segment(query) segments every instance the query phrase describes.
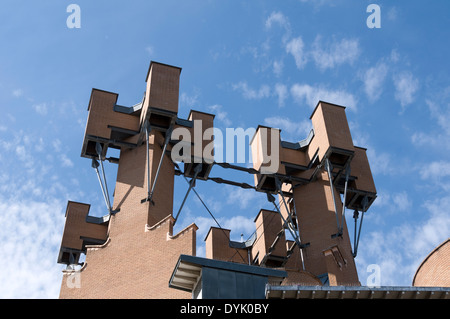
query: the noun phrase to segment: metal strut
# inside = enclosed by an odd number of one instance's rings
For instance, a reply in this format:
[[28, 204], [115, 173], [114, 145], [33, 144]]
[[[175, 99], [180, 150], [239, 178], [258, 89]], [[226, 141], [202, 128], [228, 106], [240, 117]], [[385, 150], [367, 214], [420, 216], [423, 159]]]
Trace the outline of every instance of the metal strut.
[[[208, 207], [202, 199], [194, 187], [192, 187], [193, 192], [195, 193], [197, 197], [203, 205], [209, 214], [215, 222], [219, 228], [226, 235], [225, 231], [219, 223]], [[243, 262], [246, 263], [245, 259], [243, 257], [240, 253], [238, 249], [236, 249], [236, 253], [240, 256]], [[176, 162], [173, 162], [174, 166], [181, 172], [181, 170], [179, 166]], [[183, 174], [181, 174], [185, 180], [185, 181], [189, 183], [189, 182], [185, 175]], [[199, 170], [200, 172], [200, 167]]]
[[343, 219], [345, 215], [345, 211], [346, 199], [348, 182], [350, 175], [350, 170], [351, 172], [350, 166], [347, 166], [345, 174], [345, 182], [344, 191], [342, 208], [341, 221], [339, 231], [339, 233], [343, 234]]
[[146, 145], [147, 163], [147, 199], [150, 199], [150, 166], [149, 147], [149, 136], [151, 128], [147, 124], [145, 128], [146, 138]]
[[[299, 222], [297, 213], [296, 208], [295, 201], [292, 197], [293, 205], [293, 210], [296, 217], [296, 223], [297, 231], [300, 232], [299, 227]], [[304, 258], [303, 253], [302, 247], [300, 247], [300, 254], [302, 265], [302, 269], [305, 270]], [[294, 247], [295, 244], [296, 246], [296, 242], [294, 242], [294, 245], [289, 249], [290, 251], [289, 257], [291, 253], [292, 254]], [[308, 242], [307, 244], [303, 244], [304, 247], [306, 247], [310, 245]]]
[[359, 242], [361, 231], [363, 220], [364, 214], [368, 203], [368, 199], [365, 195], [362, 201], [362, 210], [361, 219], [358, 232], [357, 231], [357, 220], [359, 216], [359, 212], [355, 209], [353, 216], [355, 224], [354, 237], [354, 250], [352, 254], [354, 258], [357, 256], [357, 253]]
[[[95, 148], [98, 155], [98, 158], [100, 162], [100, 165], [99, 163], [96, 159], [92, 158], [92, 166], [96, 171], [97, 175], [101, 188], [105, 203], [110, 214], [112, 213], [112, 210], [110, 202], [106, 179], [105, 172], [103, 165], [102, 155], [102, 148], [101, 144], [97, 142]], [[98, 168], [100, 166], [101, 166], [103, 181], [100, 175]]]
[[286, 225], [286, 227], [289, 231], [291, 235], [294, 239], [296, 245], [299, 247], [302, 259], [302, 266], [304, 271], [305, 269], [304, 263], [303, 259], [302, 248], [308, 247], [310, 243], [305, 244], [301, 244], [300, 241], [298, 234], [296, 232], [294, 233], [286, 220], [281, 213], [281, 212], [275, 202], [275, 197], [267, 191], [266, 193], [268, 200], [274, 204], [274, 206], [281, 217], [284, 225]]
[[[290, 224], [285, 225], [288, 227], [292, 227], [292, 229], [296, 229], [295, 228], [291, 215], [290, 211], [287, 205], [284, 197], [282, 191], [281, 186], [281, 182], [276, 176], [275, 178], [275, 182], [278, 193], [281, 197], [287, 213], [288, 215], [289, 220]], [[297, 233], [296, 234], [298, 237]]]
[[[309, 245], [309, 244], [304, 245], [300, 244], [298, 224], [298, 220], [297, 219], [296, 228], [295, 226], [292, 219], [290, 210], [288, 207], [284, 197], [283, 194], [281, 187], [281, 182], [276, 176], [275, 178], [275, 182], [277, 189], [278, 192], [281, 197], [287, 213], [292, 229], [295, 233], [296, 237], [297, 236], [298, 240], [295, 241], [295, 244], [299, 246], [300, 251], [300, 255], [302, 263], [302, 267], [304, 271], [305, 269], [303, 254], [302, 248], [303, 248]], [[296, 215], [295, 208], [295, 200], [294, 202], [294, 211]], [[291, 252], [292, 250], [294, 247], [292, 247]], [[286, 226], [289, 227], [289, 225]], [[281, 211], [280, 214], [281, 216]]]
[[202, 168], [202, 164], [199, 164], [195, 166], [194, 171], [194, 175], [192, 179], [191, 179], [189, 183], [189, 187], [185, 196], [175, 218], [174, 223], [173, 221], [173, 226], [175, 225], [178, 219], [178, 217], [182, 209], [189, 194], [191, 190], [195, 185], [195, 182], [198, 174], [201, 172]]
[[147, 198], [142, 200], [141, 203], [148, 201], [150, 201], [154, 206], [154, 203], [152, 199], [154, 192], [154, 191], [159, 174], [162, 164], [166, 150], [168, 144], [169, 144], [173, 127], [171, 126], [167, 129], [163, 148], [159, 163], [151, 189], [150, 188], [150, 171], [149, 144], [149, 136], [151, 128], [152, 127], [148, 126], [146, 128], [146, 137], [147, 159]]
[[[339, 219], [334, 191], [334, 186], [332, 177], [331, 172], [331, 163], [330, 163], [328, 158], [326, 158], [325, 163], [325, 168], [327, 171], [330, 183], [330, 187], [333, 200], [334, 207], [335, 211], [336, 220], [338, 231], [336, 234], [331, 235], [332, 238], [340, 236], [342, 236], [343, 232], [342, 233], [341, 223]], [[345, 206], [345, 202], [344, 200], [344, 204]]]

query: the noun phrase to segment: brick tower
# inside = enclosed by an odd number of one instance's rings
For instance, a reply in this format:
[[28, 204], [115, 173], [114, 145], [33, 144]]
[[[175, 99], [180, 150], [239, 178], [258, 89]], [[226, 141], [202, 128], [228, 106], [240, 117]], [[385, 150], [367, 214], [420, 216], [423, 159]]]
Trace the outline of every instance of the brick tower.
[[[196, 179], [230, 184], [266, 193], [269, 202], [274, 204], [274, 210], [261, 209], [256, 215], [254, 236], [244, 242], [230, 241], [230, 230], [212, 226], [206, 237], [206, 258], [260, 267], [282, 269], [288, 274], [283, 283], [297, 283], [307, 285], [360, 285], [354, 261], [357, 249], [356, 232], [353, 249], [345, 220], [345, 208], [354, 210], [355, 231], [359, 213], [365, 213], [377, 196], [365, 149], [353, 145], [344, 107], [320, 101], [311, 116], [313, 130], [305, 140], [294, 143], [280, 140], [280, 129], [259, 126], [251, 142], [253, 168], [245, 168], [226, 163], [215, 163], [212, 157], [213, 139], [205, 140], [206, 130], [213, 128], [214, 115], [191, 110], [188, 119], [178, 118], [178, 105], [180, 68], [151, 61], [146, 80], [147, 86], [142, 102], [130, 107], [117, 105], [118, 94], [94, 89], [89, 102], [88, 115], [81, 156], [89, 159], [98, 176], [108, 212], [104, 217], [89, 216], [89, 204], [68, 202], [58, 263], [69, 265], [64, 272], [59, 298], [191, 298], [188, 292], [194, 288], [198, 274], [188, 270], [172, 281], [171, 277], [180, 255], [196, 255], [196, 225], [192, 224], [175, 234], [172, 229], [177, 217], [173, 213], [174, 176], [178, 174], [190, 179], [189, 190], [194, 187]], [[254, 175], [255, 186], [224, 179], [210, 178], [209, 173], [214, 165], [244, 171]], [[117, 178], [111, 204], [103, 167], [104, 161], [118, 164]], [[203, 136], [201, 140], [186, 140], [174, 132], [186, 132], [193, 136]], [[120, 149], [120, 158], [108, 157], [108, 148]], [[174, 161], [175, 149], [178, 153], [178, 162], [183, 162], [183, 171]], [[85, 254], [85, 262], [79, 263], [81, 254]], [[183, 144], [183, 153], [178, 152]]]
[[[58, 262], [70, 265], [77, 264], [81, 253], [87, 254], [82, 269], [67, 268], [64, 273], [60, 294], [60, 298], [182, 298], [189, 297], [188, 293], [169, 289], [167, 283], [175, 263], [180, 254], [195, 255], [197, 226], [193, 224], [176, 234], [172, 233], [173, 219], [174, 164], [167, 155], [174, 142], [170, 140], [172, 130], [181, 127], [190, 131], [199, 129], [193, 125], [198, 117], [212, 127], [213, 115], [192, 111], [188, 120], [177, 119], [180, 68], [152, 62], [148, 71], [146, 92], [142, 102], [134, 107], [124, 107], [117, 104], [118, 94], [93, 89], [89, 104], [89, 111], [81, 156], [91, 159], [101, 181], [103, 164], [105, 160], [118, 164], [117, 179], [114, 192], [114, 202], [110, 205], [106, 183], [102, 181], [104, 196], [110, 212], [102, 218], [89, 217], [89, 205], [69, 201], [66, 212], [66, 222]], [[107, 157], [108, 148], [120, 148], [120, 159]]]
[[[253, 169], [247, 170], [255, 175], [255, 191], [267, 193], [268, 200], [274, 203], [274, 210], [261, 210], [255, 219], [255, 235], [243, 244], [229, 242], [229, 229], [226, 233], [216, 228], [211, 228], [206, 239], [206, 257], [286, 270], [288, 275], [283, 284], [292, 283], [306, 285], [356, 286], [360, 285], [354, 259], [356, 255], [363, 216], [376, 198], [376, 191], [365, 149], [353, 145], [344, 107], [326, 102], [319, 101], [310, 118], [314, 128], [306, 139], [296, 143], [281, 141], [279, 129], [259, 126], [251, 142]], [[355, 239], [352, 247], [345, 219], [345, 208], [353, 210], [355, 225]], [[356, 227], [359, 220], [359, 231]]]

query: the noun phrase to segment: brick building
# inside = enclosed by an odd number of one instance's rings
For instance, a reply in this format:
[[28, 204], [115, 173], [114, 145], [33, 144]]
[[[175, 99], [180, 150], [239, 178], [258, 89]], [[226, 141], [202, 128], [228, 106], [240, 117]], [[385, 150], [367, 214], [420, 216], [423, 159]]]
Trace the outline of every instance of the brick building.
[[418, 268], [414, 276], [413, 281], [413, 286], [433, 286], [450, 287], [450, 239], [448, 239], [439, 245], [426, 257]]
[[[346, 208], [353, 210], [355, 227], [376, 198], [376, 191], [365, 149], [354, 145], [345, 113], [345, 107], [320, 101], [310, 116], [314, 128], [306, 139], [298, 142], [281, 141], [280, 129], [259, 126], [251, 141], [253, 168], [240, 167], [226, 163], [214, 163], [212, 152], [213, 138], [186, 141], [174, 132], [185, 132], [192, 135], [209, 136], [205, 132], [214, 126], [214, 115], [192, 110], [187, 119], [178, 118], [178, 104], [180, 68], [151, 61], [147, 76], [145, 94], [141, 102], [131, 107], [117, 105], [118, 94], [96, 89], [92, 89], [81, 156], [89, 159], [98, 176], [109, 214], [100, 218], [89, 216], [89, 204], [69, 202], [58, 262], [68, 266], [63, 275], [59, 298], [189, 298], [200, 295], [209, 296], [271, 297], [278, 288], [272, 288], [272, 294], [264, 294], [261, 287], [268, 285], [285, 289], [298, 285], [306, 287], [361, 287], [355, 263], [359, 236], [351, 244], [344, 213]], [[206, 258], [196, 258], [196, 225], [192, 224], [174, 235], [173, 228], [179, 215], [174, 215], [173, 198], [175, 175], [180, 175], [190, 183], [188, 192], [195, 188], [195, 181], [216, 182], [247, 188], [266, 194], [275, 209], [255, 211], [255, 235], [245, 242], [230, 241], [230, 230], [212, 226], [206, 237]], [[254, 175], [254, 185], [210, 177], [209, 173], [214, 165], [247, 172]], [[111, 204], [103, 169], [105, 160], [118, 165], [117, 178]], [[417, 283], [425, 278], [429, 263], [426, 263], [416, 276]], [[108, 157], [110, 147], [120, 150], [120, 158]], [[222, 294], [217, 292], [224, 286], [229, 288]], [[224, 285], [225, 278], [235, 286]], [[249, 295], [242, 295], [242, 291], [255, 292]], [[80, 263], [81, 254], [85, 254], [85, 261]]]

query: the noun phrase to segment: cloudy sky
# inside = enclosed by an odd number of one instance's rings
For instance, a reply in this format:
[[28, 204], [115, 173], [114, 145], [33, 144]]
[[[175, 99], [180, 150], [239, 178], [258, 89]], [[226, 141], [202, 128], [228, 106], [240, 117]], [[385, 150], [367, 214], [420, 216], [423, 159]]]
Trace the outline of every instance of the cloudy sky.
[[[366, 147], [379, 196], [365, 217], [356, 261], [361, 282], [365, 285], [369, 265], [377, 264], [381, 272], [381, 285], [409, 286], [419, 264], [432, 249], [450, 236], [450, 79], [449, 72], [450, 4], [444, 0], [428, 1], [292, 0], [282, 1], [132, 1], [62, 1], [58, 0], [20, 1], [4, 0], [0, 12], [0, 109], [0, 250], [3, 262], [0, 274], [0, 298], [58, 298], [63, 266], [56, 263], [68, 200], [91, 203], [91, 214], [98, 216], [107, 213], [95, 172], [80, 155], [91, 89], [96, 88], [119, 93], [119, 104], [129, 106], [139, 102], [145, 89], [145, 77], [151, 60], [182, 67], [179, 117], [186, 118], [190, 109], [215, 113], [217, 128], [254, 128], [259, 124], [282, 128], [282, 139], [293, 142], [304, 139], [311, 128], [309, 117], [318, 100], [345, 105], [355, 145]], [[254, 230], [253, 220], [260, 208], [272, 208], [262, 193], [209, 183], [198, 183], [197, 190], [222, 227], [232, 229], [232, 238], [249, 237]], [[192, 192], [180, 216], [179, 228], [194, 222], [198, 225], [198, 255], [204, 254], [203, 240], [210, 226], [216, 225]], [[381, 28], [369, 28], [367, 6], [373, 2], [380, 7]], [[252, 183], [252, 177], [214, 168], [212, 175]], [[187, 188], [185, 181], [177, 176], [174, 208], [178, 208]], [[80, 20], [73, 20], [67, 9], [72, 2], [80, 8]], [[109, 189], [114, 188], [115, 166], [107, 164]], [[347, 212], [347, 223], [352, 226], [352, 212]]]

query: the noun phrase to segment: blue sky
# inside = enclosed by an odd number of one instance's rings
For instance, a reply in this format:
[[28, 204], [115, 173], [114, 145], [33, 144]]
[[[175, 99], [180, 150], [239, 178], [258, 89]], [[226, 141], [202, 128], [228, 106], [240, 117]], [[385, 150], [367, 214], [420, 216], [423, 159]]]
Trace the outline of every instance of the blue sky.
[[[262, 124], [282, 128], [282, 139], [294, 142], [305, 138], [311, 127], [309, 116], [319, 99], [345, 105], [355, 145], [366, 147], [379, 196], [365, 217], [356, 261], [362, 285], [366, 283], [368, 264], [380, 265], [382, 285], [409, 286], [419, 264], [433, 248], [448, 238], [450, 231], [450, 79], [449, 72], [450, 4], [446, 1], [346, 1], [342, 0], [232, 1], [121, 1], [20, 1], [4, 0], [0, 12], [0, 108], [0, 248], [3, 262], [0, 274], [0, 298], [58, 298], [62, 266], [56, 263], [64, 222], [67, 200], [90, 203], [92, 215], [103, 215], [106, 211], [98, 181], [89, 161], [80, 157], [91, 89], [96, 88], [119, 93], [119, 104], [130, 106], [140, 101], [145, 90], [145, 77], [151, 60], [182, 67], [179, 116], [186, 119], [190, 109], [216, 113], [216, 127], [250, 128]], [[262, 194], [209, 182], [198, 183], [197, 190], [223, 227], [232, 229], [233, 239], [250, 236], [254, 229], [253, 220], [260, 208], [272, 208]], [[216, 226], [192, 192], [180, 216], [178, 230], [194, 221], [198, 226], [198, 255], [204, 254], [203, 240], [210, 226]], [[371, 29], [366, 26], [367, 6], [373, 2], [381, 7], [381, 28]], [[81, 28], [68, 28], [66, 7], [75, 2], [81, 9]], [[252, 183], [252, 176], [214, 168], [212, 175]], [[178, 209], [187, 188], [185, 181], [177, 177], [174, 210]], [[115, 166], [109, 163], [106, 167], [110, 189], [114, 188]], [[352, 229], [352, 213], [347, 211], [347, 222]]]

